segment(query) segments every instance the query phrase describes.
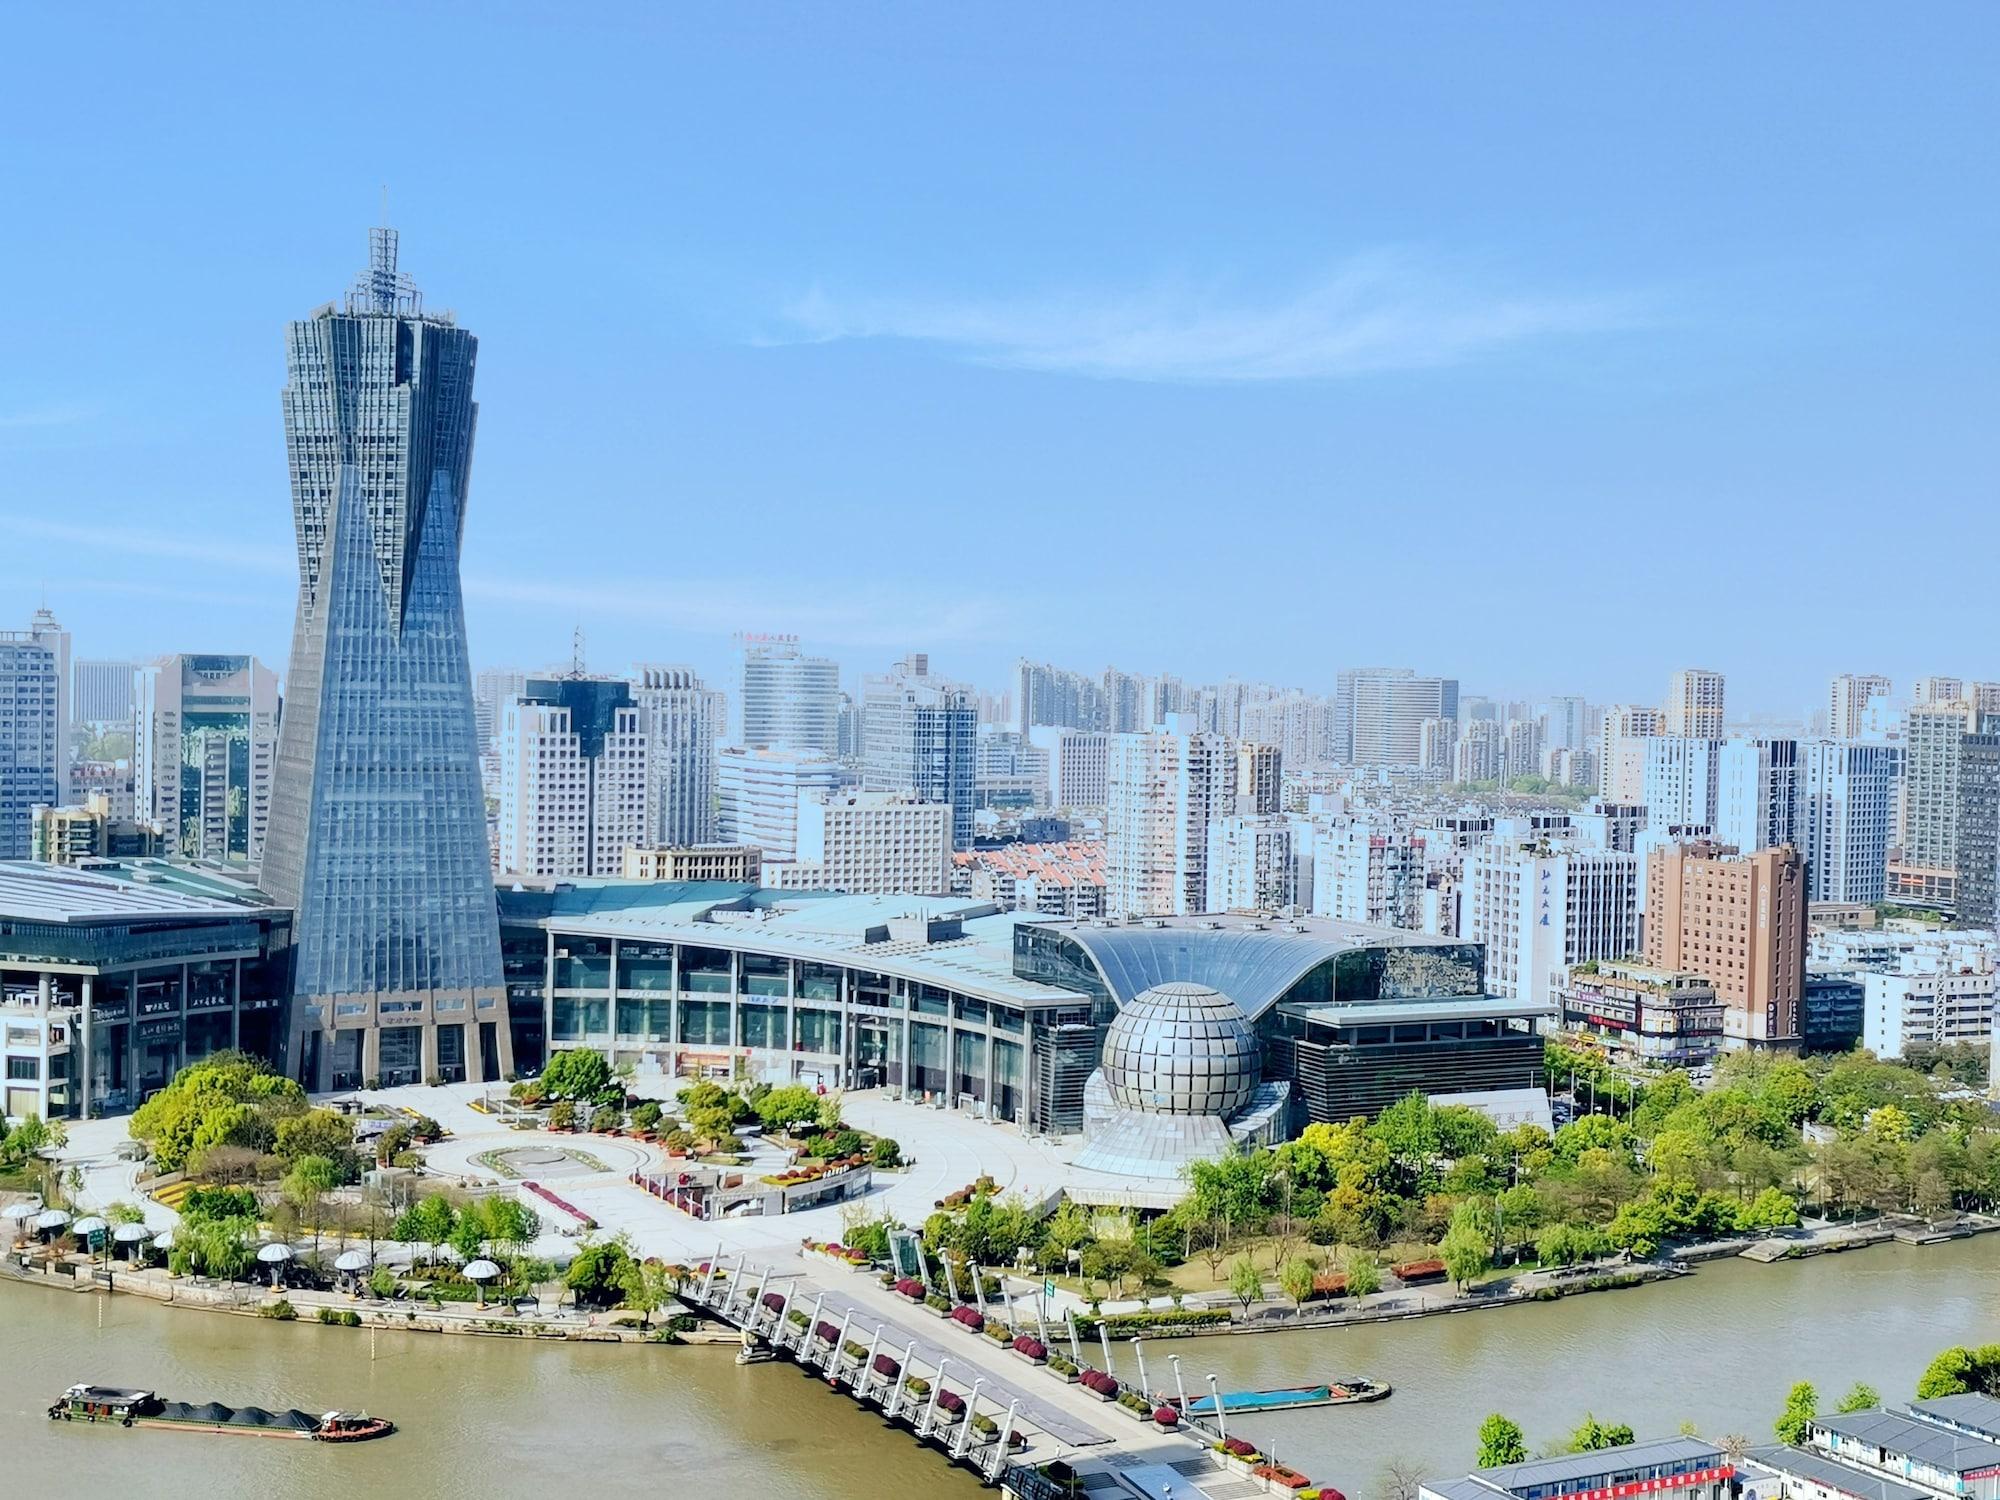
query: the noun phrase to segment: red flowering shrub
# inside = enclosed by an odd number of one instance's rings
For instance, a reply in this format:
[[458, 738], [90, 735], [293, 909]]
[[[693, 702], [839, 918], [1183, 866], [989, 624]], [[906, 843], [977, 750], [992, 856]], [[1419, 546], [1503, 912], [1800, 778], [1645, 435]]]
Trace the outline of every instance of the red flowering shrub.
[[1232, 1437], [1225, 1440], [1223, 1444], [1224, 1450], [1231, 1455], [1241, 1458], [1254, 1457], [1258, 1451], [1254, 1445], [1241, 1438]]
[[940, 1408], [955, 1415], [963, 1413], [965, 1409], [965, 1402], [964, 1398], [949, 1390], [939, 1390], [937, 1398], [937, 1403]]
[[925, 1295], [925, 1287], [919, 1279], [906, 1277], [898, 1280], [894, 1288], [899, 1294], [912, 1301], [922, 1301]]
[[1171, 1427], [1177, 1425], [1180, 1419], [1180, 1413], [1175, 1407], [1163, 1405], [1156, 1408], [1153, 1413], [1153, 1420], [1158, 1424], [1164, 1427]]
[[978, 1332], [983, 1329], [985, 1322], [984, 1316], [974, 1307], [961, 1305], [953, 1310], [951, 1318], [972, 1331]]
[[1029, 1358], [1038, 1360], [1046, 1357], [1047, 1348], [1041, 1341], [1029, 1335], [1023, 1334], [1013, 1339], [1013, 1349]]

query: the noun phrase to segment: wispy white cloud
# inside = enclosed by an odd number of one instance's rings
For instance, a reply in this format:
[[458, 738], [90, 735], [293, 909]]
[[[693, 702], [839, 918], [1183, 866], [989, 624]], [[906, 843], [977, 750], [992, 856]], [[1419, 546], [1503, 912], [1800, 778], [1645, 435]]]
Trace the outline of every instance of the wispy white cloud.
[[49, 541], [75, 544], [104, 552], [163, 561], [208, 563], [250, 573], [279, 575], [296, 573], [296, 554], [285, 547], [240, 544], [193, 535], [179, 535], [128, 526], [114, 522], [92, 525], [52, 521], [32, 516], [0, 515], [0, 529]]
[[90, 420], [99, 415], [99, 409], [94, 403], [74, 401], [49, 403], [0, 410], [0, 430], [25, 430], [74, 426]]
[[847, 646], [905, 646], [912, 641], [962, 643], [996, 641], [1007, 637], [1011, 609], [1000, 600], [974, 596], [926, 598], [903, 592], [831, 601], [749, 580], [683, 579], [525, 580], [470, 571], [463, 578], [468, 603], [545, 611], [558, 620], [625, 619], [700, 634], [722, 634], [749, 629], [799, 633], [820, 641]]
[[1073, 294], [1006, 301], [844, 298], [818, 287], [782, 311], [790, 332], [767, 342], [883, 338], [935, 343], [978, 363], [1107, 379], [1203, 383], [1324, 379], [1456, 365], [1535, 340], [1622, 330], [1648, 321], [1633, 298], [1522, 293], [1495, 289], [1484, 278], [1406, 254], [1380, 252], [1352, 258], [1300, 290], [1275, 300], [1245, 299], [1220, 289], [1175, 283], [1106, 298]]

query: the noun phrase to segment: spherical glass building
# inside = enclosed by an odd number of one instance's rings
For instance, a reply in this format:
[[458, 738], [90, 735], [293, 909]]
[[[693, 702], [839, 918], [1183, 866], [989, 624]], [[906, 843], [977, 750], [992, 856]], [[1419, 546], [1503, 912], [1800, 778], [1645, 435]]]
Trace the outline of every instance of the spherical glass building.
[[1108, 1030], [1102, 1056], [1104, 1081], [1114, 1102], [1122, 1108], [1140, 1113], [1217, 1117], [1227, 1121], [1249, 1105], [1260, 1077], [1259, 1047], [1251, 1027], [1236, 1003], [1215, 989], [1195, 983], [1168, 982], [1142, 992], [1117, 1016]]

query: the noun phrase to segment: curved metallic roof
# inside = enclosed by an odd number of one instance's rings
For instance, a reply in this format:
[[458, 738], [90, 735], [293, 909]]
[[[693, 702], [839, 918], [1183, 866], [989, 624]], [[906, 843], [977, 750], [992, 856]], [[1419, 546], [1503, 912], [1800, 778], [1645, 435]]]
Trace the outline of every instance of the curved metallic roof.
[[1350, 939], [1251, 926], [1202, 927], [1106, 926], [1080, 924], [1061, 927], [1091, 954], [1122, 1009], [1145, 990], [1180, 981], [1208, 986], [1235, 1001], [1246, 1017], [1255, 1020], [1314, 967], [1342, 953], [1383, 940], [1379, 930], [1358, 928]]

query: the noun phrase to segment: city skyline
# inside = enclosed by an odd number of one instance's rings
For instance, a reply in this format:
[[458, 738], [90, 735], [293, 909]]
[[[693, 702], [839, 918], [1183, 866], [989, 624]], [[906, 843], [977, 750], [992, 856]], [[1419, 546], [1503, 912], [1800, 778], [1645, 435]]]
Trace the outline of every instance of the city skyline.
[[[631, 62], [593, 47], [597, 34], [509, 17], [447, 42], [467, 78], [549, 71], [556, 102], [584, 55], [610, 74], [589, 127], [560, 119], [426, 167], [395, 151], [395, 111], [360, 108], [337, 143], [290, 124], [268, 56], [303, 37], [281, 17], [191, 40], [140, 16], [94, 46], [86, 145], [115, 132], [124, 155], [18, 160], [23, 194], [46, 205], [39, 232], [0, 247], [0, 262], [43, 295], [7, 314], [17, 371], [0, 382], [0, 518], [32, 553], [0, 579], [0, 617], [25, 617], [47, 585], [60, 614], [101, 622], [93, 654], [218, 649], [283, 661], [290, 547], [270, 502], [285, 472], [271, 429], [271, 336], [301, 285], [334, 284], [379, 198], [493, 345], [481, 388], [493, 416], [465, 567], [474, 663], [535, 662], [581, 621], [599, 662], [686, 661], [720, 679], [734, 631], [795, 631], [858, 674], [919, 648], [957, 678], [997, 685], [1015, 657], [1325, 687], [1341, 665], [1391, 660], [1509, 693], [1577, 692], [1609, 702], [1691, 660], [1719, 666], [1745, 708], [1792, 713], [1837, 670], [1934, 671], [1930, 641], [1979, 639], [1990, 618], [1976, 591], [1931, 591], [1925, 612], [1848, 613], [1844, 629], [1741, 635], [1738, 610], [1664, 611], [1548, 644], [1552, 617], [1618, 591], [1691, 588], [1722, 602], [1854, 566], [1856, 533], [1884, 579], [1923, 577], [1938, 528], [1977, 552], [1992, 539], [1978, 246], [1993, 238], [1966, 147], [1993, 106], [1973, 89], [1993, 28], [1970, 9], [1909, 22], [1936, 28], [1923, 79], [1872, 70], [1865, 19], [1691, 16], [1612, 39], [1592, 23], [1468, 18], [1432, 37], [1304, 16], [1288, 39], [1079, 18], [1062, 46], [1036, 21], [829, 30], [813, 18], [638, 24]], [[323, 190], [274, 204], [186, 165], [226, 157], [249, 171], [295, 156]], [[201, 640], [156, 642], [159, 614], [193, 601], [212, 611]], [[164, 60], [180, 83], [172, 128], [137, 130]], [[565, 535], [635, 541], [613, 558], [550, 545], [555, 514]], [[51, 115], [54, 78], [25, 78], [8, 109]], [[191, 285], [229, 287], [193, 329], [177, 314]], [[130, 171], [141, 174], [144, 254], [129, 254]], [[405, 17], [412, 45], [446, 46], [445, 22]], [[1208, 605], [1198, 617], [1160, 606], [1198, 578]], [[1444, 579], [1455, 608], [1413, 609], [1408, 596]], [[1014, 552], [1039, 564], [1007, 573], [965, 563]], [[1268, 83], [1247, 111], [1235, 80], [1252, 69]], [[773, 100], [768, 126], [743, 115], [744, 97]], [[1668, 84], [1700, 58], [1701, 95]], [[23, 45], [60, 22], [27, 17]], [[617, 103], [661, 94], [662, 115]]]

